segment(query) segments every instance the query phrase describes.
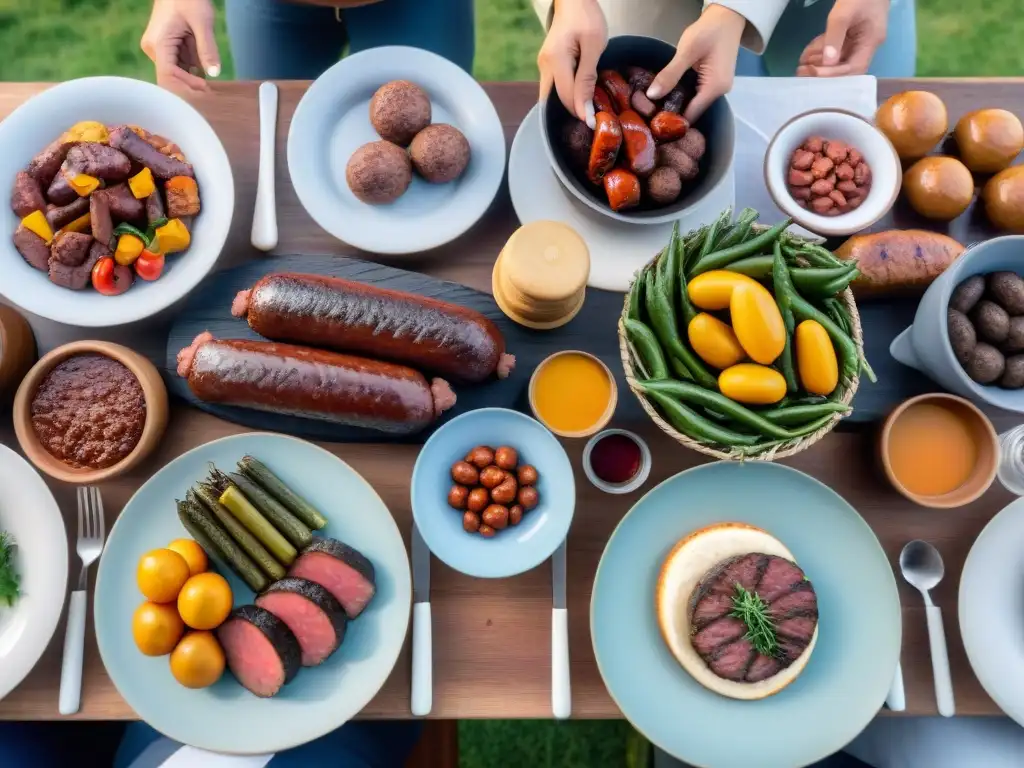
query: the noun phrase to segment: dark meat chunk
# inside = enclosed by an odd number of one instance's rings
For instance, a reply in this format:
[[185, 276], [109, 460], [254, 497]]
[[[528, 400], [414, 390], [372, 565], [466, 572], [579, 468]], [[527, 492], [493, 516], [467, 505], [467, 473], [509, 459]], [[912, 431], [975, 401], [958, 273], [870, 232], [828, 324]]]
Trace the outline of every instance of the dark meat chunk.
[[90, 208], [90, 199], [75, 195], [75, 199], [69, 204], [58, 207], [49, 208], [46, 213], [46, 217], [51, 227], [55, 232], [65, 226], [89, 212]]
[[625, 74], [631, 89], [634, 93], [640, 91], [645, 93], [654, 81], [655, 75], [650, 71], [641, 67], [634, 66], [630, 66], [625, 68]]
[[90, 234], [75, 232], [62, 232], [56, 236], [51, 246], [51, 260], [67, 266], [74, 267], [81, 265], [87, 258], [93, 239]]
[[200, 211], [200, 201], [197, 184], [193, 177], [179, 176], [171, 179], [166, 182], [164, 190], [166, 198], [168, 217], [173, 218], [178, 218], [182, 216], [196, 216]]
[[777, 637], [778, 643], [779, 656], [784, 666], [788, 666], [798, 659], [807, 647], [809, 642], [805, 640], [793, 638], [779, 634]]
[[777, 623], [776, 630], [778, 636], [788, 638], [808, 645], [817, 625], [817, 619], [813, 616], [796, 616], [784, 620]]
[[779, 598], [770, 604], [770, 611], [775, 621], [786, 617], [796, 615], [817, 616], [817, 603], [814, 591], [808, 587], [791, 592]]
[[113, 224], [108, 199], [105, 195], [94, 194], [89, 197], [90, 203], [89, 208], [91, 229], [93, 238], [101, 243], [110, 244], [113, 236]]
[[143, 201], [135, 198], [127, 184], [120, 184], [95, 192], [94, 195], [101, 194], [106, 197], [110, 213], [113, 219], [118, 221], [139, 222], [144, 219], [145, 207]]
[[692, 636], [692, 644], [697, 653], [704, 657], [710, 656], [718, 647], [731, 642], [745, 635], [747, 631], [747, 627], [742, 620], [730, 616], [726, 616], [712, 622]]
[[726, 594], [708, 594], [695, 603], [691, 617], [691, 626], [698, 630], [710, 622], [727, 614], [733, 609], [733, 597]]
[[149, 168], [157, 178], [168, 179], [177, 176], [195, 176], [191, 165], [175, 158], [163, 154], [148, 142], [140, 137], [129, 126], [119, 126], [110, 130], [109, 141], [111, 146], [119, 150], [133, 160]]
[[62, 143], [59, 138], [50, 144], [32, 159], [26, 168], [27, 172], [39, 182], [40, 188], [45, 189], [49, 187], [57, 175], [69, 151], [75, 145], [71, 143]]
[[767, 560], [766, 556], [756, 553], [751, 553], [722, 563], [704, 579], [713, 578], [714, 586], [710, 587], [712, 592], [732, 596], [736, 594], [736, 584], [749, 591], [755, 590]]
[[59, 206], [64, 206], [70, 204], [80, 197], [70, 185], [62, 173], [58, 173], [53, 179], [47, 190], [46, 197], [52, 203]]
[[92, 142], [85, 142], [77, 145], [69, 151], [62, 167], [62, 172], [71, 178], [80, 173], [107, 181], [115, 182], [127, 179], [131, 171], [131, 162], [127, 156], [116, 148], [103, 144]]
[[771, 603], [781, 596], [790, 592], [798, 585], [805, 581], [804, 572], [796, 565], [785, 558], [771, 556], [760, 582], [757, 586], [757, 592], [765, 602]]
[[709, 661], [709, 666], [716, 675], [725, 679], [736, 681], [742, 681], [753, 658], [755, 651], [750, 641], [743, 639], [738, 640], [718, 649]]
[[23, 218], [36, 210], [45, 211], [46, 202], [38, 180], [26, 171], [19, 171], [16, 175], [11, 196], [11, 207], [16, 216]]
[[567, 157], [572, 168], [578, 173], [585, 173], [588, 166], [594, 132], [586, 123], [577, 119], [573, 119], [565, 124], [563, 130], [563, 143], [566, 149]]
[[761, 654], [757, 654], [748, 669], [745, 678], [747, 682], [758, 682], [770, 678], [779, 672], [782, 668], [782, 664], [778, 659]]
[[83, 290], [91, 284], [91, 271], [96, 262], [101, 258], [112, 255], [109, 249], [101, 243], [93, 241], [86, 259], [79, 266], [67, 266], [52, 258], [49, 263], [49, 277], [52, 282], [60, 286], [73, 290]]
[[36, 234], [20, 224], [13, 235], [13, 241], [16, 249], [30, 266], [41, 271], [47, 271], [50, 254], [50, 248], [44, 240]]
[[167, 218], [164, 204], [159, 187], [154, 192], [145, 199], [145, 204], [147, 223], [151, 225], [155, 222]]

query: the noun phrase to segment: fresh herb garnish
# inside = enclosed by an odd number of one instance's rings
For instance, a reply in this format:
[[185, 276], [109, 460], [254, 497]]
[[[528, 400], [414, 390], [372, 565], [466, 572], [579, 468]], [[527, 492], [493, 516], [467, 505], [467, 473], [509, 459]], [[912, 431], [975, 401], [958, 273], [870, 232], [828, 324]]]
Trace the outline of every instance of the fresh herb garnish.
[[5, 604], [10, 607], [20, 595], [20, 582], [19, 577], [14, 567], [14, 558], [16, 547], [14, 540], [8, 533], [0, 531], [0, 604]]
[[746, 637], [760, 654], [771, 657], [776, 654], [778, 647], [775, 625], [769, 612], [768, 604], [755, 592], [748, 591], [737, 582], [736, 587], [736, 594], [733, 598], [733, 606], [730, 615], [743, 621], [747, 628]]

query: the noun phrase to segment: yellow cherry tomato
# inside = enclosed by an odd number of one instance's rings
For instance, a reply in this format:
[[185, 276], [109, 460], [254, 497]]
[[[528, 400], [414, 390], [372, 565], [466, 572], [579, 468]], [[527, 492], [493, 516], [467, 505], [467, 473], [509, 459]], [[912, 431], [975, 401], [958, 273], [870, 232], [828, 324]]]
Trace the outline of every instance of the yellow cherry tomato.
[[717, 318], [707, 313], [699, 313], [688, 325], [688, 339], [695, 352], [708, 364], [719, 369], [725, 369], [737, 363], [744, 358], [745, 354], [731, 327]]
[[169, 549], [156, 549], [146, 554], [140, 559], [137, 569], [137, 582], [140, 590], [147, 599], [156, 603], [173, 603], [177, 598], [178, 594], [190, 575], [188, 563], [180, 554]]
[[196, 631], [188, 633], [174, 649], [170, 657], [170, 666], [173, 677], [182, 685], [189, 688], [203, 688], [211, 685], [219, 680], [225, 668], [225, 656], [223, 650], [212, 633], [207, 631]]
[[772, 294], [763, 285], [751, 280], [750, 283], [738, 285], [732, 293], [729, 307], [733, 330], [741, 346], [752, 360], [763, 365], [769, 365], [784, 351], [787, 333], [780, 311]]
[[141, 653], [150, 656], [166, 655], [174, 649], [184, 632], [185, 626], [174, 605], [144, 602], [135, 611], [132, 621], [132, 631], [134, 640]]
[[189, 567], [190, 577], [205, 572], [208, 568], [208, 558], [206, 553], [200, 545], [193, 539], [176, 539], [169, 544], [167, 548], [181, 555], [185, 560]]
[[754, 279], [742, 274], [725, 270], [712, 270], [701, 274], [691, 279], [687, 286], [688, 295], [692, 303], [699, 308], [709, 310], [720, 310], [729, 308], [733, 291], [738, 285], [751, 284], [759, 285]]
[[718, 379], [719, 387], [722, 394], [735, 401], [747, 404], [764, 405], [776, 403], [784, 397], [787, 386], [783, 375], [773, 368], [750, 363], [740, 363], [722, 371]]
[[205, 572], [189, 578], [178, 595], [178, 612], [186, 624], [193, 629], [206, 630], [215, 629], [226, 619], [232, 608], [233, 598], [231, 588], [224, 577], [214, 572]]

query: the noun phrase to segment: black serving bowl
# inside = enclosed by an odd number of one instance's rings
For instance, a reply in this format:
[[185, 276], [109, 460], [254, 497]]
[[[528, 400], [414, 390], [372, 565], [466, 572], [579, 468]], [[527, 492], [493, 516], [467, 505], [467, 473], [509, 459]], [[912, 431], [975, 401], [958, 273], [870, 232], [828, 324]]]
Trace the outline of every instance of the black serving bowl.
[[[576, 119], [562, 104], [553, 87], [548, 98], [540, 103], [540, 119], [545, 149], [552, 168], [565, 188], [585, 205], [611, 219], [634, 224], [661, 224], [677, 220], [683, 212], [696, 205], [718, 187], [728, 182], [732, 167], [735, 139], [734, 117], [725, 97], [717, 99], [693, 126], [704, 134], [707, 142], [707, 152], [700, 162], [700, 171], [696, 179], [686, 183], [680, 197], [670, 205], [656, 207], [642, 201], [639, 207], [619, 212], [613, 211], [608, 204], [602, 189], [594, 187], [574, 170], [561, 143], [561, 136], [567, 122]], [[620, 72], [629, 66], [640, 66], [657, 74], [675, 56], [675, 48], [666, 42], [650, 37], [624, 35], [611, 38], [598, 63], [598, 70], [613, 69]], [[683, 78], [695, 75], [691, 70]]]

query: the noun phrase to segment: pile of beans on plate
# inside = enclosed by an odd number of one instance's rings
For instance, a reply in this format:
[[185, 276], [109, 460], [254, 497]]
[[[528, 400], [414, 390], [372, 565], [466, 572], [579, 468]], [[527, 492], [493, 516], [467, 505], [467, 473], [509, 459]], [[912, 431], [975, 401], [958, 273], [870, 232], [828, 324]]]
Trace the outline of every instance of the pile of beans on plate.
[[858, 149], [838, 140], [828, 139], [818, 136], [811, 136], [793, 152], [787, 176], [787, 185], [790, 193], [799, 205], [820, 215], [835, 216], [849, 212], [859, 207], [868, 194], [872, 181], [871, 170]]
[[448, 494], [448, 504], [455, 509], [463, 511], [463, 528], [468, 532], [492, 538], [499, 530], [519, 524], [525, 513], [535, 508], [539, 502], [539, 494], [535, 486], [538, 480], [538, 473], [534, 466], [520, 462], [519, 451], [509, 446], [500, 446], [496, 450], [484, 444], [472, 449], [463, 460], [456, 461], [450, 469], [454, 483]]

